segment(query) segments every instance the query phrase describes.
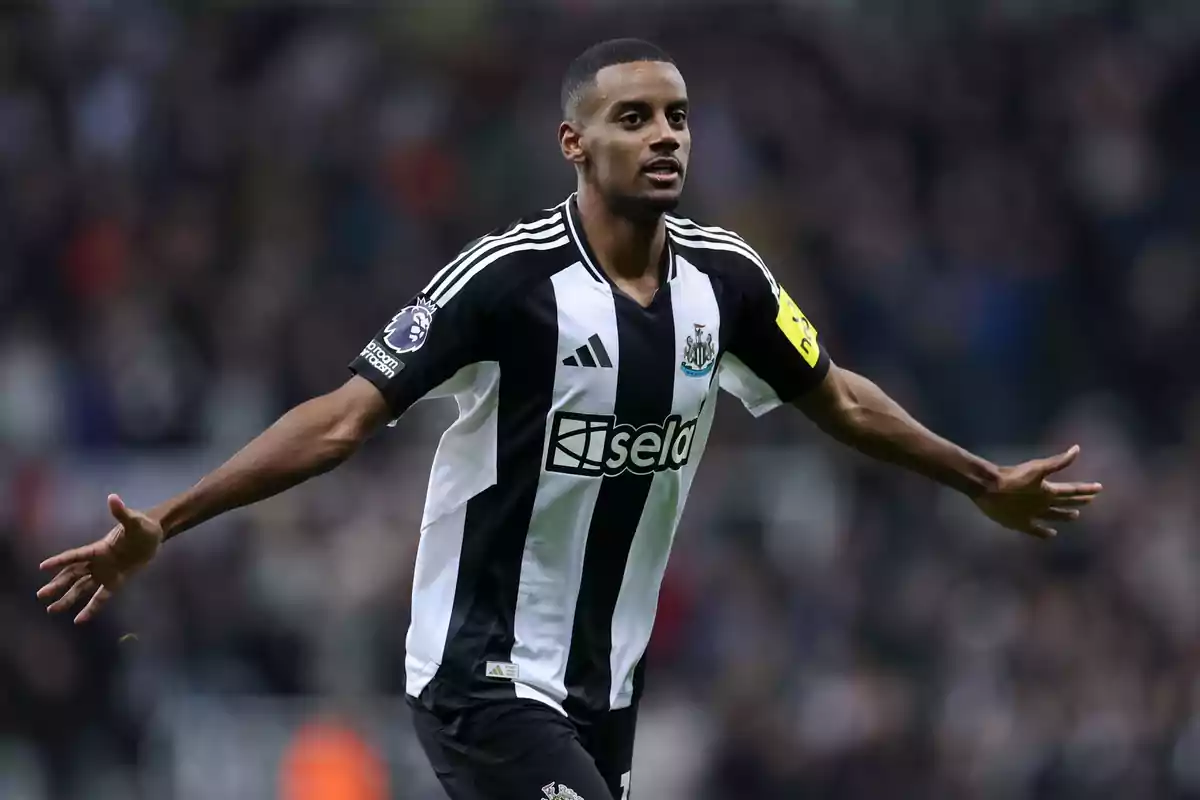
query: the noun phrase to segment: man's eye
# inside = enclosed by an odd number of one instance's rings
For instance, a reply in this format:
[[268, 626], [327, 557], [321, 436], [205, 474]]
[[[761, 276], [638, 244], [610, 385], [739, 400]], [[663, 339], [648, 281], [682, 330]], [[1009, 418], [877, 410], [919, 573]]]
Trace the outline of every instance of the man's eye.
[[671, 123], [677, 125], [682, 125], [686, 122], [687, 118], [686, 112], [680, 111], [671, 112], [670, 119]]
[[630, 112], [620, 116], [619, 121], [625, 125], [637, 125], [640, 121], [640, 115], [635, 112]]

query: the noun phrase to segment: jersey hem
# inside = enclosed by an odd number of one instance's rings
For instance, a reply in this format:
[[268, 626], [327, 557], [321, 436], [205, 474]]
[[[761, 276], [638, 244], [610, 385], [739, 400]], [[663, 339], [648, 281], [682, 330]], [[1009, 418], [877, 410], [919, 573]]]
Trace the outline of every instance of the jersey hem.
[[745, 406], [751, 415], [757, 418], [763, 416], [768, 413], [783, 405], [783, 401], [777, 397], [772, 397], [760, 400], [753, 403], [745, 404]]

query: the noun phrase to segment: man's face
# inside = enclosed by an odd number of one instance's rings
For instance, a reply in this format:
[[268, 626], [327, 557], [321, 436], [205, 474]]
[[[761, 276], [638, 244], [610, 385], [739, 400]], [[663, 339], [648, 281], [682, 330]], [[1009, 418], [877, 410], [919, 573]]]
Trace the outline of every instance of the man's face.
[[675, 208], [683, 189], [691, 142], [688, 121], [688, 103], [685, 83], [674, 65], [662, 62], [636, 62], [606, 67], [597, 73], [594, 84], [580, 101], [573, 121], [564, 122], [560, 129], [560, 141], [565, 157], [582, 167], [587, 180], [594, 184], [613, 209], [633, 216], [653, 216]]

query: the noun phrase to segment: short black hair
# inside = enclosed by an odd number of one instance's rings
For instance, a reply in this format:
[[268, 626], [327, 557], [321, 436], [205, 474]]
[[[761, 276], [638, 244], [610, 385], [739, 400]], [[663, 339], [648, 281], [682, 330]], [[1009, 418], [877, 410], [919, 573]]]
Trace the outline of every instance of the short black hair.
[[560, 96], [561, 109], [565, 119], [572, 118], [579, 100], [583, 93], [593, 82], [597, 73], [606, 67], [620, 64], [646, 61], [675, 63], [663, 49], [650, 42], [634, 38], [620, 38], [605, 41], [590, 47], [572, 61], [563, 78]]

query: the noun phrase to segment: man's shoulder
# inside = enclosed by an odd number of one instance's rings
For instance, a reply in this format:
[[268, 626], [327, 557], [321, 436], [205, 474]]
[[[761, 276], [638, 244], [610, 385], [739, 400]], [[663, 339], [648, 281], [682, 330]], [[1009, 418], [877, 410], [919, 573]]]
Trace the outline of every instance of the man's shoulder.
[[496, 242], [503, 240], [505, 245], [513, 244], [547, 242], [566, 234], [567, 220], [566, 201], [555, 206], [534, 211], [515, 218], [500, 227], [495, 228], [467, 243], [460, 251], [460, 255], [473, 250], [482, 244], [495, 246]]
[[671, 244], [696, 268], [724, 280], [736, 283], [765, 280], [774, 288], [776, 284], [763, 258], [742, 236], [732, 230], [715, 225], [703, 224], [692, 219], [669, 214], [664, 217]]
[[436, 273], [423, 293], [440, 306], [463, 294], [495, 300], [498, 296], [506, 295], [535, 279], [546, 270], [537, 268], [557, 264], [557, 252], [570, 246], [564, 205], [560, 205], [522, 216], [471, 241], [449, 262]]

